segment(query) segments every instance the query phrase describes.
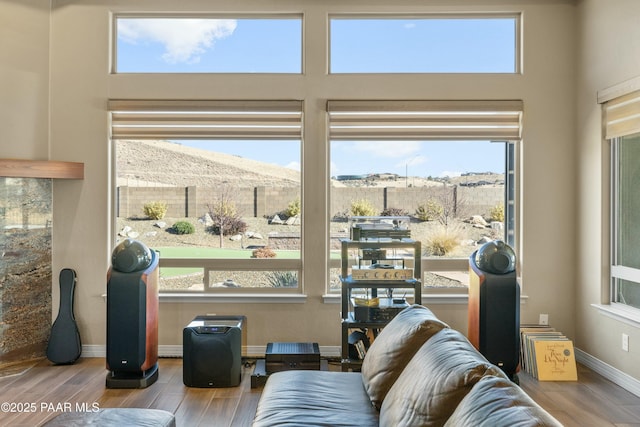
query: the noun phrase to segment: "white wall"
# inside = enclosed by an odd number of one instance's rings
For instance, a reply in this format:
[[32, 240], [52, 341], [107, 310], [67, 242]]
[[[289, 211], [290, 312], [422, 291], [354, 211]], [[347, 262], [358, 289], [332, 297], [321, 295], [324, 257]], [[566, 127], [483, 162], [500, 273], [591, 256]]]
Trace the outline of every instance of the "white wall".
[[[327, 154], [324, 139], [324, 123], [319, 114], [328, 98], [412, 99], [523, 99], [525, 107], [522, 176], [522, 271], [524, 291], [528, 298], [522, 308], [522, 321], [536, 322], [540, 313], [548, 313], [552, 324], [572, 337], [575, 333], [575, 198], [576, 174], [575, 151], [575, 7], [571, 1], [491, 1], [486, 8], [471, 0], [444, 1], [372, 0], [359, 2], [354, 7], [340, 1], [304, 2], [289, 0], [258, 1], [186, 0], [182, 1], [53, 0], [51, 20], [51, 153], [57, 159], [85, 162], [85, 180], [54, 184], [54, 272], [68, 266], [78, 271], [76, 313], [84, 344], [105, 345], [105, 306], [103, 298], [110, 254], [110, 157], [106, 103], [109, 98], [284, 98], [307, 99], [307, 122], [304, 158], [306, 162], [304, 192], [306, 224], [323, 223], [326, 201]], [[208, 11], [245, 9], [253, 11], [306, 13], [306, 28], [312, 51], [307, 51], [307, 73], [303, 76], [165, 76], [109, 75], [110, 13], [121, 11]], [[385, 76], [328, 76], [324, 73], [326, 40], [323, 23], [328, 12], [404, 12], [483, 11], [524, 12], [524, 72], [520, 75], [407, 75], [395, 80]], [[323, 304], [326, 279], [324, 245], [318, 245], [304, 253], [306, 304], [184, 303], [162, 303], [160, 313], [160, 344], [181, 345], [181, 330], [196, 314], [211, 313], [248, 315], [248, 345], [263, 345], [271, 341], [316, 341], [322, 346], [338, 346], [340, 341], [339, 304]], [[425, 303], [454, 327], [466, 332], [466, 304], [437, 304], [428, 298]], [[322, 226], [308, 227], [303, 231], [311, 241], [323, 242], [327, 232]]]
[[41, 160], [48, 160], [49, 92], [49, 0], [0, 0], [0, 77], [0, 158], [11, 158]]
[[[609, 213], [609, 161], [608, 144], [601, 139], [601, 108], [596, 101], [597, 92], [640, 75], [640, 29], [637, 24], [640, 14], [640, 2], [633, 0], [583, 0], [578, 2], [578, 61], [576, 110], [577, 114], [577, 171], [578, 195], [576, 216], [577, 220], [576, 297], [576, 343], [582, 350], [640, 380], [640, 366], [637, 362], [640, 356], [640, 331], [637, 324], [633, 325], [604, 316], [590, 305], [608, 302], [608, 268], [609, 258], [608, 245]], [[621, 351], [621, 333], [630, 335], [629, 352]]]

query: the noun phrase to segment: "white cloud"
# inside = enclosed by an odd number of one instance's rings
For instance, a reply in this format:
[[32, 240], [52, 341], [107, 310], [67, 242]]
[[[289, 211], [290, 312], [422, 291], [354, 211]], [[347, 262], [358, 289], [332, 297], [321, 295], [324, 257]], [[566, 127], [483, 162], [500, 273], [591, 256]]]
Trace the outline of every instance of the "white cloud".
[[402, 159], [395, 164], [396, 167], [401, 167], [399, 166], [406, 167], [414, 168], [417, 166], [423, 164], [427, 162], [427, 157], [426, 157], [422, 155], [415, 155], [417, 156], [409, 157]]
[[294, 170], [299, 171], [301, 170], [301, 166], [299, 162], [293, 161], [291, 162], [284, 167], [289, 168]]
[[419, 141], [400, 141], [396, 142], [380, 141], [362, 141], [355, 144], [356, 151], [365, 152], [380, 158], [410, 158], [419, 152], [421, 147]]
[[125, 42], [133, 44], [144, 42], [160, 43], [164, 46], [165, 51], [162, 57], [167, 63], [175, 64], [180, 62], [189, 63], [196, 63], [200, 61], [200, 56], [214, 46], [215, 42], [231, 35], [236, 29], [237, 21], [232, 19], [186, 19], [123, 19], [118, 22], [118, 37]]

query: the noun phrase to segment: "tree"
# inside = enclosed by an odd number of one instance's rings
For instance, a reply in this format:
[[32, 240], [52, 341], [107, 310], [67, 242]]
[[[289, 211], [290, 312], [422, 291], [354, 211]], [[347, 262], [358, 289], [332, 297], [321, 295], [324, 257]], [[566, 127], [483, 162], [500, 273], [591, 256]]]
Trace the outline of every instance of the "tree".
[[213, 203], [207, 205], [208, 212], [213, 222], [212, 230], [219, 235], [220, 248], [224, 247], [224, 236], [227, 234], [243, 233], [247, 228], [246, 224], [241, 218], [237, 210], [235, 201], [233, 199], [233, 193], [228, 186], [224, 186]]

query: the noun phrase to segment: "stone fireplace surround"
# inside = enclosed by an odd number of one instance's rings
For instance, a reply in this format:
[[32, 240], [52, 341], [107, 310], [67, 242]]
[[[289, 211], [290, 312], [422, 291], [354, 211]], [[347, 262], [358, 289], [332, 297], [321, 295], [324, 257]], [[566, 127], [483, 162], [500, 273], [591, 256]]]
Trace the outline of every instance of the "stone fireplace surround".
[[79, 163], [48, 161], [12, 160], [0, 159], [0, 374], [5, 367], [25, 361], [44, 358], [52, 321], [52, 289], [57, 283], [52, 274], [51, 252], [52, 208], [52, 179], [84, 179], [84, 165]]

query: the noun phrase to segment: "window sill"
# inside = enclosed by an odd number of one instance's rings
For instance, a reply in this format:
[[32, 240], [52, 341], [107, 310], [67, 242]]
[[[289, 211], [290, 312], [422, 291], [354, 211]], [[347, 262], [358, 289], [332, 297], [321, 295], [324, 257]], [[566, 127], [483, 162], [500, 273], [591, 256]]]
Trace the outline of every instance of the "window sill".
[[[437, 304], [468, 304], [468, 293], [443, 293], [445, 292], [436, 293], [424, 292], [422, 295], [422, 305]], [[341, 302], [341, 294], [325, 294], [323, 297], [323, 303], [338, 304]]]
[[307, 295], [301, 294], [266, 294], [250, 293], [242, 294], [238, 293], [234, 294], [206, 293], [159, 293], [159, 299], [161, 303], [192, 303], [213, 302], [236, 303], [306, 303], [307, 299]]
[[616, 304], [591, 304], [591, 306], [595, 308], [603, 315], [632, 326], [640, 329], [640, 313], [638, 310], [627, 308], [623, 306], [619, 306]]

